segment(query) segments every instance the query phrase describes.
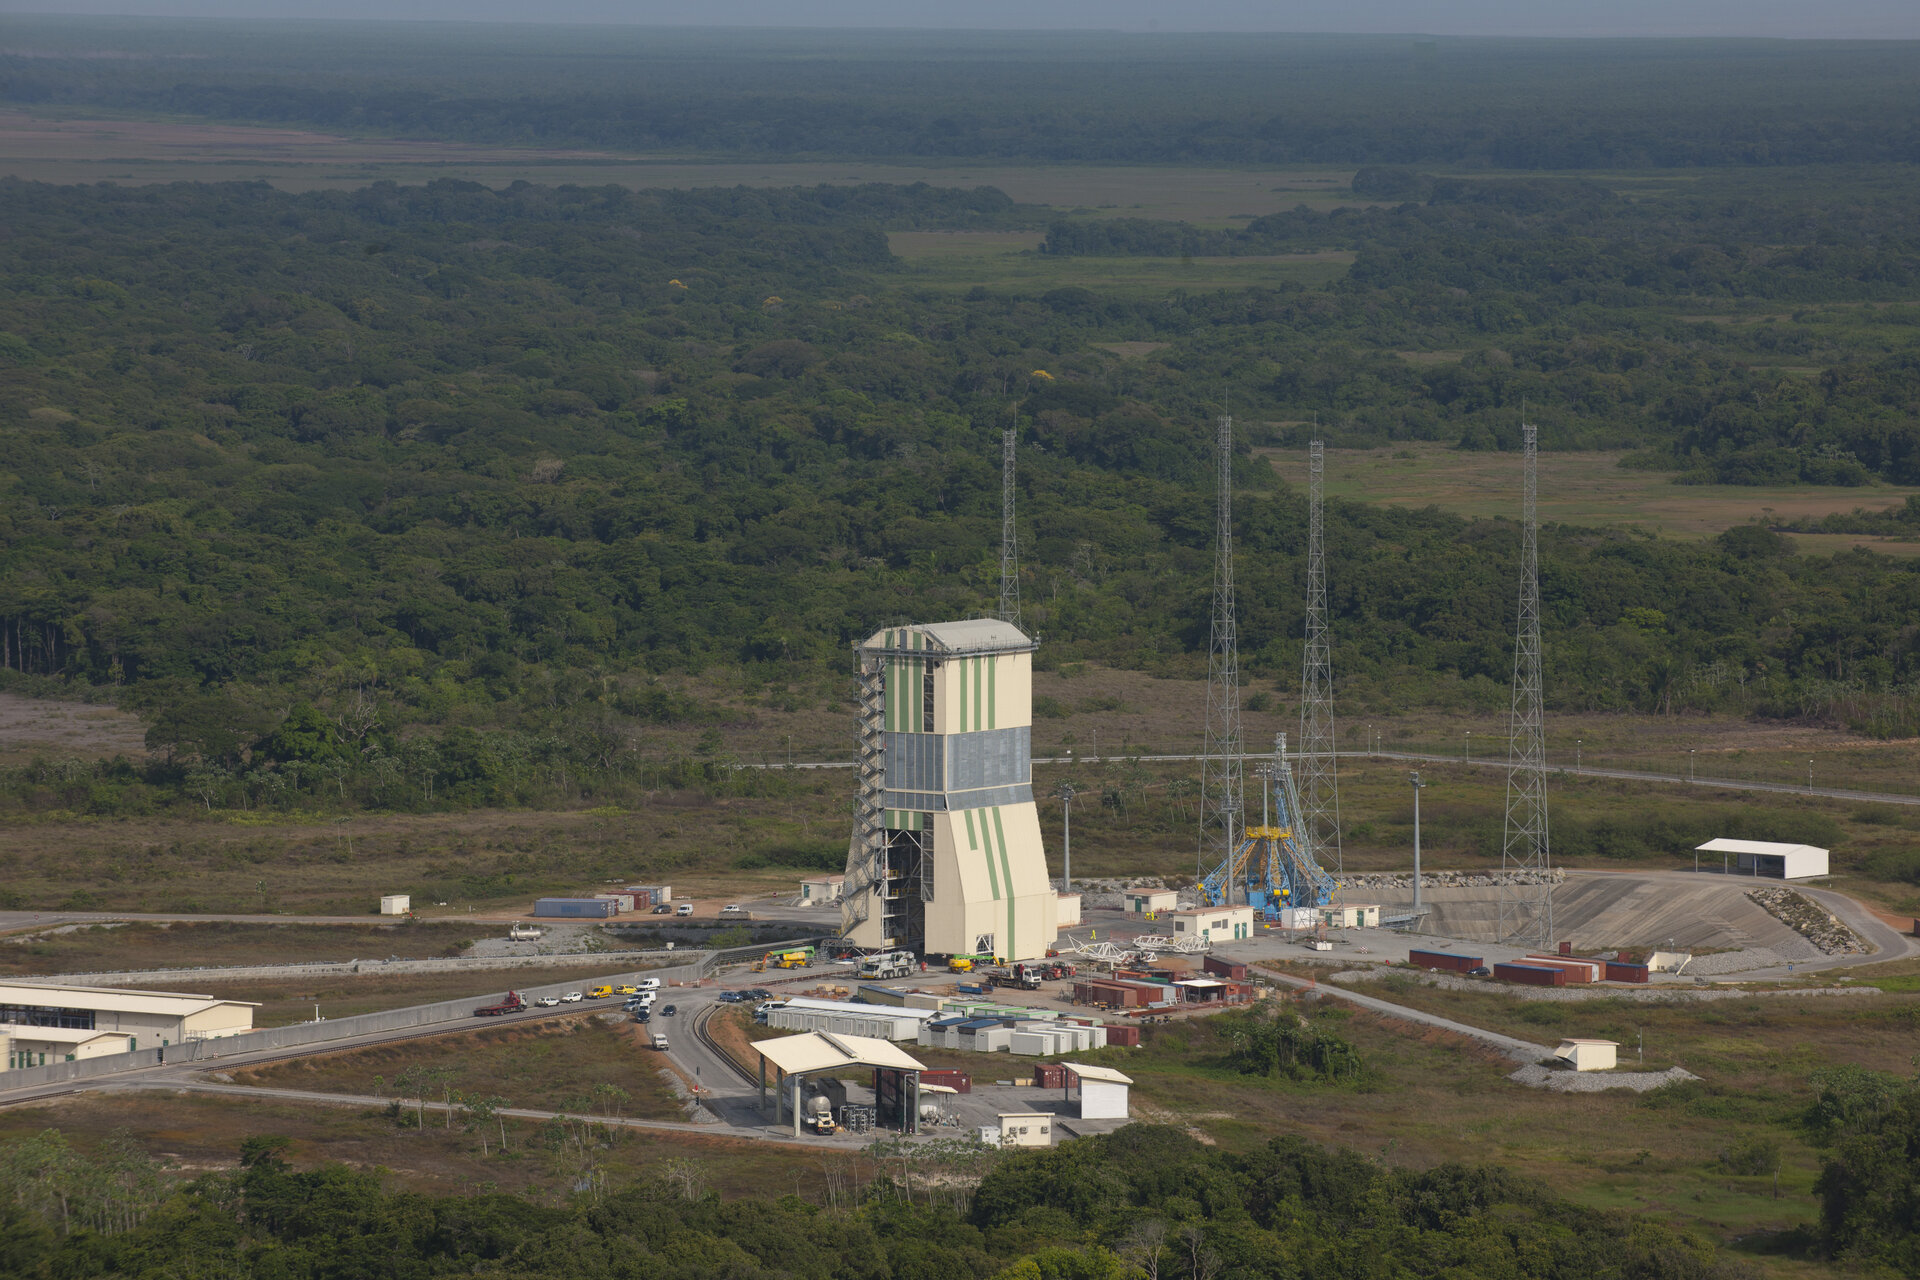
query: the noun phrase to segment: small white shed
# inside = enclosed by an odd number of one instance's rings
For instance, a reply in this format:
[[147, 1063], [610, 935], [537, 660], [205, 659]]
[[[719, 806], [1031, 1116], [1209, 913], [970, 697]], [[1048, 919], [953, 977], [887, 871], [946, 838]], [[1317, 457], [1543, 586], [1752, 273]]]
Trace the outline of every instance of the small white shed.
[[1733, 855], [1734, 860], [1730, 869], [1744, 875], [1786, 879], [1801, 879], [1829, 875], [1829, 849], [1801, 844], [1717, 838], [1697, 847], [1697, 853], [1722, 853], [1724, 866], [1727, 855]]
[[1561, 1041], [1555, 1052], [1555, 1057], [1569, 1064], [1577, 1071], [1609, 1070], [1617, 1065], [1617, 1042], [1599, 1039], [1569, 1038]]
[[832, 874], [800, 880], [800, 906], [830, 905], [840, 902], [844, 893], [845, 876], [841, 874]]
[[407, 915], [410, 910], [410, 895], [386, 895], [381, 897], [379, 909], [382, 915], [394, 916]]
[[1084, 1119], [1127, 1119], [1129, 1115], [1129, 1090], [1132, 1080], [1117, 1070], [1096, 1066], [1066, 1063], [1071, 1079], [1077, 1077], [1080, 1090], [1080, 1117]]
[[1126, 912], [1137, 914], [1157, 913], [1176, 909], [1178, 905], [1178, 894], [1172, 890], [1128, 889], [1123, 894]]
[[[1002, 1147], [1050, 1147], [1052, 1143], [1052, 1114], [1035, 1112], [999, 1113], [998, 1145]], [[993, 1130], [983, 1129], [983, 1138]]]
[[1374, 904], [1335, 904], [1320, 907], [1321, 921], [1329, 927], [1337, 928], [1348, 927], [1378, 927], [1380, 922], [1380, 907]]

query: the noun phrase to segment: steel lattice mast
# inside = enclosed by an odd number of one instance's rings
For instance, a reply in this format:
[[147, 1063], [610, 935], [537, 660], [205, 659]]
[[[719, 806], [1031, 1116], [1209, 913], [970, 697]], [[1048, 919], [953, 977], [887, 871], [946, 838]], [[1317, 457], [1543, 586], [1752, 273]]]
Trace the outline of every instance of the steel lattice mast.
[[1307, 850], [1322, 867], [1330, 865], [1337, 883], [1342, 877], [1336, 742], [1324, 558], [1324, 450], [1321, 440], [1310, 443], [1309, 474], [1309, 521], [1305, 642], [1303, 658], [1298, 780], [1301, 804], [1300, 827]]
[[1021, 625], [1018, 574], [1018, 556], [1015, 517], [1015, 480], [1017, 419], [1003, 431], [1003, 538], [998, 618], [1017, 627]]
[[1510, 726], [1510, 747], [1498, 936], [1499, 941], [1547, 948], [1554, 940], [1544, 726], [1536, 499], [1537, 427], [1522, 423], [1524, 488], [1521, 572]]
[[1239, 847], [1242, 818], [1243, 775], [1232, 532], [1232, 417], [1222, 414], [1217, 423], [1217, 501], [1216, 568], [1213, 595], [1206, 722], [1200, 804], [1201, 818], [1197, 871], [1230, 861]]

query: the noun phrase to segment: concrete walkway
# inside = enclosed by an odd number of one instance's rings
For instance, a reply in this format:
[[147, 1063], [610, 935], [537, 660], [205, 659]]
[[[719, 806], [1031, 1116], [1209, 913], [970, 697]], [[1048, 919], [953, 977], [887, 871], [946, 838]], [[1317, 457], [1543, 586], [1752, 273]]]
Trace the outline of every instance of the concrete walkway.
[[1553, 1056], [1550, 1048], [1476, 1027], [1334, 986], [1316, 983], [1263, 969], [1261, 973], [1277, 982], [1299, 989], [1316, 991], [1322, 995], [1343, 1000], [1392, 1018], [1434, 1027], [1488, 1044], [1516, 1062], [1536, 1063]]

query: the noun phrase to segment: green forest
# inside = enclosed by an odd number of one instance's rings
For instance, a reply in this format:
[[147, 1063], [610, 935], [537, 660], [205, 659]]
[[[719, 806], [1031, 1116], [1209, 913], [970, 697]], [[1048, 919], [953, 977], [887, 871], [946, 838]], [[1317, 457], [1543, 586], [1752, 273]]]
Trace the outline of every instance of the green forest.
[[[1136, 1280], [1140, 1277], [1219, 1280], [1370, 1275], [1602, 1280], [1738, 1280], [1753, 1274], [1750, 1263], [1643, 1216], [1577, 1207], [1539, 1180], [1495, 1167], [1445, 1164], [1421, 1171], [1283, 1136], [1239, 1152], [1202, 1144], [1177, 1128], [1138, 1124], [1048, 1150], [988, 1155], [978, 1185], [923, 1180], [885, 1148], [868, 1179], [828, 1176], [834, 1195], [763, 1194], [727, 1200], [672, 1172], [617, 1187], [587, 1176], [580, 1191], [555, 1203], [495, 1192], [439, 1197], [387, 1186], [379, 1173], [334, 1165], [295, 1169], [284, 1137], [246, 1138], [235, 1170], [182, 1178], [119, 1134], [84, 1152], [52, 1130], [0, 1144], [0, 1254], [12, 1276], [399, 1278], [457, 1274], [758, 1280], [763, 1277], [892, 1280]], [[1775, 1246], [1838, 1261], [1858, 1271], [1912, 1274], [1920, 1253], [1914, 1193], [1920, 1094], [1899, 1078], [1851, 1069], [1831, 1072], [1804, 1121], [1824, 1141], [1819, 1228]], [[589, 1122], [567, 1144], [570, 1158], [592, 1166], [595, 1147], [616, 1139]], [[1737, 1172], [1779, 1160], [1762, 1145], [1720, 1156]], [[522, 1161], [563, 1140], [552, 1127], [514, 1147]]]
[[[1236, 519], [1243, 655], [1254, 678], [1283, 682], [1298, 665], [1304, 504], [1259, 451], [1301, 447], [1317, 416], [1332, 443], [1432, 439], [1492, 451], [1514, 445], [1523, 401], [1550, 448], [1634, 447], [1628, 462], [1689, 478], [1748, 473], [1858, 483], [1914, 479], [1920, 456], [1910, 329], [1920, 310], [1895, 301], [1914, 257], [1898, 191], [1862, 182], [1848, 213], [1821, 220], [1831, 176], [1799, 174], [1762, 199], [1700, 194], [1625, 204], [1583, 180], [1531, 179], [1346, 215], [1292, 215], [1248, 235], [1351, 248], [1354, 266], [1330, 286], [1143, 295], [912, 288], [887, 248], [889, 229], [1043, 225], [1053, 216], [988, 190], [872, 186], [666, 192], [449, 182], [291, 195], [257, 184], [120, 187], [0, 183], [9, 234], [0, 244], [0, 664], [20, 688], [115, 696], [149, 716], [160, 763], [11, 772], [6, 803], [33, 808], [248, 804], [267, 792], [414, 808], [526, 800], [554, 767], [610, 779], [624, 728], [714, 715], [676, 681], [722, 665], [774, 699], [835, 699], [851, 642], [890, 618], [983, 613], [997, 591], [1000, 427], [1018, 413], [1025, 613], [1049, 663], [1089, 659], [1176, 676], [1200, 671], [1211, 582], [1210, 419], [1224, 402], [1237, 419]], [[1559, 707], [1831, 717], [1880, 736], [1914, 733], [1916, 568], [1872, 553], [1799, 556], [1790, 537], [1754, 523], [1699, 543], [1565, 526], [1541, 535], [1551, 696]], [[1509, 673], [1516, 524], [1338, 502], [1328, 516], [1339, 667], [1348, 690], [1439, 706], [1497, 702]], [[1788, 299], [1803, 322], [1725, 328], [1674, 314], [1714, 297]], [[1750, 349], [1776, 337], [1826, 369], [1818, 378], [1758, 373]], [[1817, 244], [1730, 255], [1689, 237], [1777, 237], [1797, 223]], [[1631, 232], [1656, 270], [1634, 277], [1611, 245]], [[1403, 349], [1466, 349], [1462, 359], [1421, 365], [1395, 357]], [[1120, 358], [1101, 343], [1163, 342], [1149, 358]], [[1056, 223], [1047, 248], [1082, 252]]]

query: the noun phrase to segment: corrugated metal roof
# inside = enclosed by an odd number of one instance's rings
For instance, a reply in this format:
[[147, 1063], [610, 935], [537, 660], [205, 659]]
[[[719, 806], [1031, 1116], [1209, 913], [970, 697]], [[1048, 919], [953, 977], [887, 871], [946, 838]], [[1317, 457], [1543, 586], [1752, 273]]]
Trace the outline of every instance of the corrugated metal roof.
[[1133, 1083], [1131, 1078], [1116, 1070], [1103, 1067], [1070, 1063], [1066, 1063], [1065, 1066], [1085, 1080], [1093, 1080], [1106, 1083], [1129, 1084]]
[[0, 1004], [92, 1009], [120, 1012], [185, 1016], [218, 1006], [258, 1007], [258, 1003], [225, 999], [204, 995], [48, 984], [0, 983]]
[[890, 628], [875, 632], [864, 644], [863, 648], [886, 648], [888, 632], [916, 631], [925, 635], [936, 651], [957, 652], [974, 652], [1008, 650], [1026, 651], [1035, 647], [1035, 641], [1019, 628], [998, 619], [980, 618], [948, 622], [914, 624], [899, 628]]
[[1774, 856], [1784, 856], [1799, 853], [1829, 854], [1829, 850], [1804, 844], [1757, 841], [1726, 838], [1716, 838], [1696, 847], [1699, 852], [1719, 852]]
[[927, 1068], [886, 1040], [821, 1032], [810, 1032], [778, 1039], [756, 1042], [753, 1047], [763, 1059], [789, 1074], [835, 1070], [850, 1066], [867, 1066], [918, 1071]]
[[0, 1035], [7, 1035], [17, 1040], [80, 1045], [99, 1039], [109, 1039], [123, 1042], [130, 1038], [130, 1033], [123, 1031], [108, 1031], [34, 1026], [23, 1024], [0, 1024]]

